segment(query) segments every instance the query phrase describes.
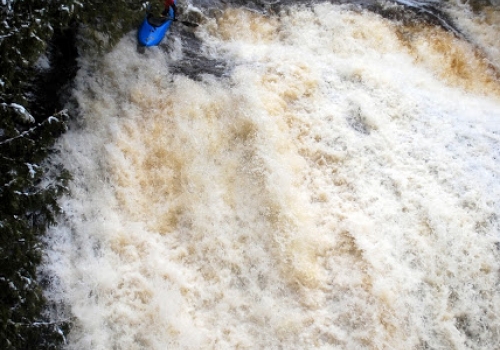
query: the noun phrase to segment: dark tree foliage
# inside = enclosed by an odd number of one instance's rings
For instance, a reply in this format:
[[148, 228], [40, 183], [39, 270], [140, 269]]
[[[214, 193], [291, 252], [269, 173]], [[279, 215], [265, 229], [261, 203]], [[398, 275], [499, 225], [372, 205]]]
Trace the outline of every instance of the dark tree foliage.
[[65, 190], [65, 183], [68, 177], [64, 171], [60, 172], [52, 179], [41, 184], [46, 172], [42, 163], [57, 135], [65, 130], [62, 115], [51, 117], [21, 132], [18, 127], [16, 136], [5, 138], [0, 143], [0, 219], [0, 348], [5, 349], [49, 349], [62, 340], [61, 325], [51, 324], [42, 318], [44, 303], [40, 286], [37, 280], [37, 265], [41, 262], [42, 250], [40, 239], [48, 225], [53, 223], [58, 210], [56, 199]]
[[6, 1], [1, 8], [0, 35], [0, 125], [0, 349], [51, 349], [63, 339], [60, 325], [49, 324], [42, 316], [44, 304], [41, 288], [37, 280], [37, 267], [42, 257], [41, 236], [49, 224], [53, 223], [58, 210], [56, 198], [63, 191], [67, 175], [63, 170], [44, 184], [45, 174], [44, 162], [55, 140], [64, 130], [65, 114], [51, 116], [37, 115], [31, 85], [32, 78], [37, 72], [33, 64], [45, 49], [55, 27], [65, 26], [70, 17], [70, 11], [61, 11], [66, 4], [62, 1]]
[[[109, 1], [103, 0], [91, 0], [85, 2], [84, 7], [77, 8], [74, 15], [81, 26], [82, 31], [91, 42], [97, 44], [101, 48], [107, 48], [111, 47], [126, 33], [137, 26], [142, 14], [144, 7], [143, 2], [135, 0], [114, 0]], [[156, 0], [152, 2], [160, 2], [160, 0]]]
[[42, 238], [48, 226], [54, 224], [60, 209], [56, 201], [65, 190], [70, 177], [62, 167], [47, 161], [56, 140], [65, 131], [68, 117], [58, 92], [68, 79], [72, 79], [72, 69], [66, 70], [56, 66], [48, 68], [55, 72], [68, 72], [64, 78], [50, 79], [53, 83], [50, 89], [44, 86], [49, 75], [34, 64], [46, 52], [52, 65], [62, 63], [50, 55], [50, 47], [54, 34], [76, 29], [84, 36], [86, 45], [94, 45], [102, 49], [113, 45], [126, 32], [136, 26], [142, 15], [143, 5], [140, 1], [122, 0], [93, 0], [78, 2], [74, 0], [3, 0], [0, 4], [0, 263], [0, 349], [56, 349], [60, 347], [68, 330], [69, 324], [50, 321], [43, 311], [47, 308], [37, 270], [43, 256]]

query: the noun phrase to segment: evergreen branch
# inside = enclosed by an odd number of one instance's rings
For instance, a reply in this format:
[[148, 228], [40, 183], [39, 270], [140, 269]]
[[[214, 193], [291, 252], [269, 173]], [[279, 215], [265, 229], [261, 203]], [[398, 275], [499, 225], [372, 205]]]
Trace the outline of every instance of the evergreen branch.
[[[5, 140], [0, 142], [0, 145], [2, 145], [10, 143], [18, 139], [23, 138], [27, 136], [41, 127], [48, 123], [49, 124], [55, 121], [60, 121], [54, 116], [62, 116], [67, 115], [67, 110], [62, 110], [49, 117], [40, 123], [14, 137]], [[31, 140], [29, 141], [33, 142], [35, 141]]]

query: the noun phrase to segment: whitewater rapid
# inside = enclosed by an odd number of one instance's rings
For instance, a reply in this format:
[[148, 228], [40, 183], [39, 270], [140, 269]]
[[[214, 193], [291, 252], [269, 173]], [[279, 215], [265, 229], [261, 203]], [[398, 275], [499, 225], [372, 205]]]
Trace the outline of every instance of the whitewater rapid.
[[[55, 281], [47, 297], [62, 307], [57, 317], [70, 319], [73, 325], [66, 344], [68, 349], [489, 349], [500, 348], [499, 226], [500, 170], [500, 86], [491, 65], [499, 60], [492, 47], [485, 57], [474, 43], [432, 26], [406, 26], [348, 6], [321, 4], [292, 8], [268, 16], [241, 8], [226, 8], [195, 31], [204, 57], [226, 63], [224, 76], [201, 75], [195, 80], [168, 69], [186, 59], [181, 36], [172, 33], [167, 44], [138, 53], [133, 32], [100, 62], [82, 61], [74, 94], [82, 114], [59, 144], [59, 159], [72, 173], [71, 194], [61, 200], [65, 220], [51, 229], [45, 269]], [[482, 24], [462, 19], [463, 28], [478, 31]], [[484, 26], [480, 42], [492, 42]]]

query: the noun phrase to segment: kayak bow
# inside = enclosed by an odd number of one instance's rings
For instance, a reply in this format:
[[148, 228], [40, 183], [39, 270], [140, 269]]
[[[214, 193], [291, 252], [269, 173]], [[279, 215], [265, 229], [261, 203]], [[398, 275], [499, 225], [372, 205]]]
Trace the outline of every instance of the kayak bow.
[[169, 17], [155, 17], [148, 11], [144, 20], [139, 28], [138, 33], [138, 37], [139, 45], [147, 47], [151, 46], [155, 46], [159, 44], [166, 34], [171, 25], [173, 21], [173, 10], [171, 7], [169, 10]]

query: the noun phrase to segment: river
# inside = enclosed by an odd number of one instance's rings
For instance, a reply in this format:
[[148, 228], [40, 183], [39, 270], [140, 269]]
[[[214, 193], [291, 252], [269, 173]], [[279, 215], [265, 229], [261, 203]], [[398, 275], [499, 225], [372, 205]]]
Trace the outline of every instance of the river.
[[58, 158], [72, 173], [71, 193], [59, 202], [65, 214], [49, 234], [44, 271], [54, 277], [46, 296], [58, 306], [54, 319], [70, 319], [73, 325], [66, 344], [67, 349], [489, 349], [500, 348], [500, 218], [500, 46], [499, 7], [470, 8], [459, 2], [438, 2], [262, 3], [255, 7], [241, 1], [230, 3], [205, 2], [179, 3], [186, 19], [197, 18], [202, 25], [194, 29], [175, 24], [165, 43], [139, 54], [132, 32], [98, 63], [82, 56], [74, 93], [81, 115], [58, 144]]

